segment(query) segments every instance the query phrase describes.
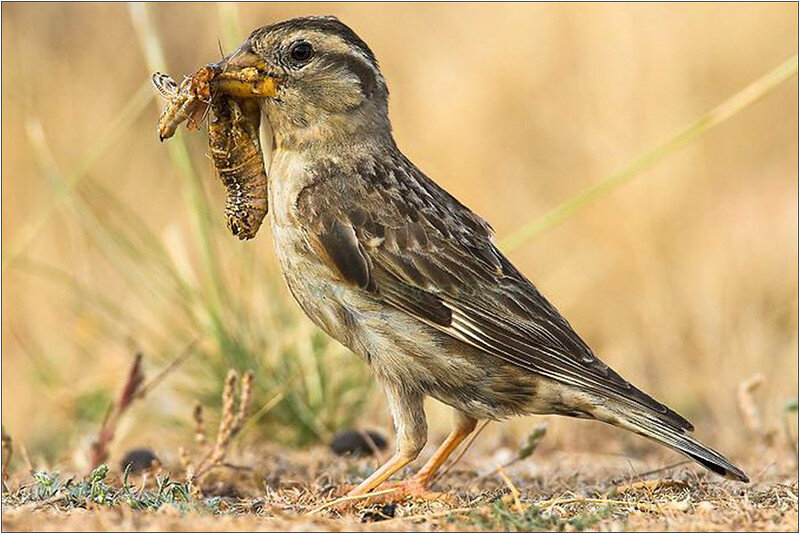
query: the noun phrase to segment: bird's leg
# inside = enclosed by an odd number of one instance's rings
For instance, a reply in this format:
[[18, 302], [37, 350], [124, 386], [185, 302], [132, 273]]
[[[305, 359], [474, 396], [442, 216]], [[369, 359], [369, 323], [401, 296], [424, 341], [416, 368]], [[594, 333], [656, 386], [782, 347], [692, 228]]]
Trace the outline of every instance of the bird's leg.
[[348, 497], [363, 495], [371, 492], [399, 470], [409, 463], [414, 460], [413, 456], [398, 451], [387, 461], [357, 486], [347, 493]]
[[357, 496], [369, 493], [389, 478], [396, 472], [416, 458], [424, 446], [427, 439], [427, 425], [424, 412], [422, 395], [409, 392], [386, 384], [385, 388], [396, 431], [396, 453], [369, 477], [349, 492], [347, 496]]
[[456, 411], [455, 415], [456, 421], [455, 427], [442, 444], [433, 455], [425, 464], [408, 482], [413, 483], [423, 489], [428, 487], [437, 471], [458, 446], [475, 430], [477, 423], [476, 419], [460, 411]]
[[427, 490], [435, 474], [460, 443], [474, 431], [477, 423], [476, 419], [460, 411], [455, 411], [455, 427], [434, 454], [414, 476], [396, 485], [399, 493], [403, 495], [411, 495], [426, 498], [435, 498], [439, 495]]

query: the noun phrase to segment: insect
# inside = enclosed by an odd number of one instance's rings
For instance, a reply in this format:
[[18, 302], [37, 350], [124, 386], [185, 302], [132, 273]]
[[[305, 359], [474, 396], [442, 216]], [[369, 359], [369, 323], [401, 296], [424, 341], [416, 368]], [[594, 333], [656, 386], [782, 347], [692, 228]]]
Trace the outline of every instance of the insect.
[[154, 86], [163, 98], [168, 102], [159, 120], [157, 127], [159, 138], [162, 141], [173, 136], [178, 126], [185, 121], [188, 121], [187, 128], [193, 130], [197, 128], [211, 101], [211, 91], [209, 83], [216, 73], [216, 69], [210, 65], [202, 68], [190, 77], [185, 78], [183, 82], [179, 85], [168, 75], [158, 72], [154, 73], [151, 79]]
[[254, 100], [238, 99], [224, 97], [213, 100], [210, 107], [209, 127], [208, 131], [211, 156], [220, 179], [228, 191], [225, 212], [228, 226], [233, 235], [244, 240], [249, 239], [255, 236], [268, 210], [268, 183], [258, 134], [260, 118], [260, 108]]
[[220, 180], [226, 188], [227, 196], [225, 214], [228, 226], [233, 235], [245, 241], [255, 236], [268, 210], [268, 185], [259, 138], [260, 112], [258, 105], [254, 100], [245, 98], [238, 99], [223, 95], [213, 96], [211, 84], [218, 72], [214, 65], [210, 65], [202, 68], [179, 85], [168, 75], [160, 73], [153, 74], [152, 82], [167, 104], [158, 122], [158, 132], [160, 140], [171, 137], [181, 123], [187, 122], [187, 129], [194, 130], [208, 113], [208, 135], [210, 155]]

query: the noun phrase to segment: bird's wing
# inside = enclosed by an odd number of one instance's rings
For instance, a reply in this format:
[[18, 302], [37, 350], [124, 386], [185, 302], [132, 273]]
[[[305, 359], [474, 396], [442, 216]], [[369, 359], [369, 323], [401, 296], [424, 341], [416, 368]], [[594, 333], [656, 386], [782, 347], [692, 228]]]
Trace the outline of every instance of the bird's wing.
[[312, 242], [321, 256], [347, 281], [449, 335], [518, 367], [573, 387], [647, 407], [681, 429], [691, 430], [690, 423], [633, 386], [597, 358], [560, 314], [494, 245], [490, 226], [429, 179], [404, 158], [398, 155], [394, 161], [383, 165], [375, 162], [360, 165], [345, 175], [323, 169], [318, 171], [319, 180], [304, 190], [298, 198], [297, 205]]

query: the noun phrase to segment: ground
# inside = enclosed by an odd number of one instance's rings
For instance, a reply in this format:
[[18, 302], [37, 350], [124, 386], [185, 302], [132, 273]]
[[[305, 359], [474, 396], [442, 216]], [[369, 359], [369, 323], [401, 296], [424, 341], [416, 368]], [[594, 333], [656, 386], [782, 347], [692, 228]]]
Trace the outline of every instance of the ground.
[[300, 451], [273, 449], [241, 459], [244, 463], [218, 469], [204, 481], [199, 499], [171, 472], [176, 481], [167, 481], [166, 470], [143, 477], [130, 477], [128, 493], [117, 476], [102, 471], [86, 478], [83, 484], [40, 479], [38, 483], [10, 480], [3, 507], [2, 526], [4, 531], [106, 530], [245, 531], [250, 530], [409, 531], [499, 530], [674, 531], [796, 531], [798, 527], [798, 489], [796, 463], [768, 456], [746, 463], [754, 481], [748, 484], [727, 481], [687, 464], [647, 474], [638, 467], [643, 464], [616, 457], [551, 452], [526, 459], [499, 472], [471, 467], [486, 464], [491, 460], [463, 462], [441, 479], [435, 488], [444, 492], [443, 500], [431, 502], [407, 500], [393, 505], [357, 503], [347, 514], [318, 509], [335, 499], [343, 484], [355, 482], [374, 466], [376, 459], [339, 458], [322, 448]]

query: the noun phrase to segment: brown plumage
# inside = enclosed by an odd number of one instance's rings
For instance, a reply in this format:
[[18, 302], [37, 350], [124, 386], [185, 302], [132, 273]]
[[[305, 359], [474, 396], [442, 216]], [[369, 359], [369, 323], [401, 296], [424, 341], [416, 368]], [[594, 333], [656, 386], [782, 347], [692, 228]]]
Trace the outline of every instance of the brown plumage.
[[355, 494], [369, 492], [417, 456], [425, 443], [427, 431], [422, 402], [429, 395], [456, 409], [455, 430], [420, 472], [401, 486], [408, 492], [422, 493], [443, 461], [474, 428], [477, 419], [497, 419], [529, 413], [559, 414], [600, 420], [635, 432], [678, 450], [716, 473], [746, 482], [746, 475], [721, 455], [690, 437], [691, 423], [631, 384], [597, 358], [569, 324], [495, 246], [490, 226], [422, 173], [396, 148], [388, 118], [388, 90], [371, 50], [352, 30], [331, 16], [295, 19], [257, 30], [222, 63], [227, 72], [254, 68], [275, 93], [258, 99], [268, 131], [261, 128], [262, 147], [274, 147], [264, 158], [269, 161], [270, 228], [285, 280], [299, 304], [316, 324], [368, 362], [386, 393], [397, 431], [397, 451], [393, 458], [351, 492]]

